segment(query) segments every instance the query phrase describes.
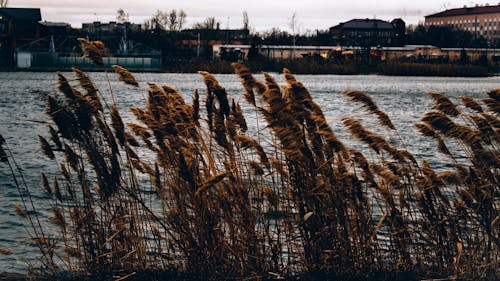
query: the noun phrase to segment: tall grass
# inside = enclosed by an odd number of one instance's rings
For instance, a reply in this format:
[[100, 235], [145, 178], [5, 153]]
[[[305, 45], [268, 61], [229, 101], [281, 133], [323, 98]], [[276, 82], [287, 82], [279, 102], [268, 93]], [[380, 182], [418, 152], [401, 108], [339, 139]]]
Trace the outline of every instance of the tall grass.
[[493, 72], [493, 70], [483, 66], [469, 64], [465, 65], [454, 64], [418, 63], [394, 62], [388, 62], [378, 65], [376, 72], [381, 75], [402, 76], [434, 76], [457, 77], [487, 77]]
[[[345, 61], [341, 62], [328, 60], [319, 60], [304, 58], [295, 58], [297, 59], [251, 61], [245, 62], [248, 67], [255, 70], [263, 70], [267, 72], [281, 72], [284, 68], [293, 69], [296, 74], [335, 74], [342, 75], [375, 74], [393, 76], [428, 76], [451, 77], [487, 77], [497, 72], [495, 69], [471, 64], [466, 65], [435, 63], [411, 63], [392, 61], [394, 62], [383, 62], [371, 64], [363, 61]], [[229, 62], [218, 60], [175, 60], [165, 61], [161, 71], [180, 73], [196, 73], [199, 69], [203, 69], [212, 73], [219, 73], [230, 74], [234, 72]]]
[[[307, 277], [314, 278], [408, 278], [499, 279], [499, 128], [500, 90], [491, 91], [482, 101], [462, 96], [463, 105], [456, 105], [443, 94], [430, 93], [436, 104], [416, 125], [421, 133], [437, 141], [437, 151], [448, 156], [454, 168], [448, 171], [435, 172], [424, 159], [418, 159], [409, 151], [366, 129], [360, 121], [346, 117], [343, 122], [348, 132], [377, 155], [368, 159], [364, 152], [346, 146], [337, 138], [319, 106], [302, 83], [288, 70], [284, 70], [285, 85], [279, 85], [271, 75], [264, 73], [264, 81], [257, 80], [244, 65], [232, 64], [244, 87], [244, 100], [254, 107], [259, 124], [259, 132], [248, 133], [245, 118], [239, 104], [228, 97], [227, 92], [209, 72], [199, 72], [207, 88], [201, 98], [197, 91], [191, 101], [187, 102], [177, 90], [167, 85], [147, 84], [146, 106], [130, 108], [137, 121], [124, 123], [116, 104], [103, 101], [102, 93], [84, 72], [75, 68], [72, 79], [58, 73], [58, 93], [49, 96], [46, 111], [53, 123], [49, 128], [50, 138], [39, 137], [42, 151], [61, 171], [54, 179], [42, 174], [43, 189], [49, 196], [52, 215], [48, 218], [59, 231], [49, 231], [47, 226], [36, 222], [36, 206], [28, 204], [19, 207], [19, 213], [32, 221], [33, 237], [40, 249], [44, 268], [50, 272], [65, 270], [83, 275], [110, 276], [125, 279], [141, 272], [182, 272], [190, 278], [215, 279], [270, 279]], [[390, 135], [399, 135], [388, 115], [366, 94], [358, 91], [345, 91], [346, 98], [360, 105], [376, 117]], [[115, 67], [121, 81], [143, 88], [125, 68]], [[0, 160], [14, 164], [1, 137]], [[29, 193], [22, 193], [23, 202], [29, 202]], [[452, 140], [459, 146], [448, 146]], [[20, 182], [19, 189], [28, 188]]]

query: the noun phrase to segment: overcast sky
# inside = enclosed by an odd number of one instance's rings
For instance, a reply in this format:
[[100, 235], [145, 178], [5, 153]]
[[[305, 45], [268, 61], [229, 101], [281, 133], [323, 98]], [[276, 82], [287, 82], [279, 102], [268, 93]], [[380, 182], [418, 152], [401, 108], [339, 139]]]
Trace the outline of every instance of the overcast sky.
[[416, 24], [423, 21], [425, 15], [431, 14], [446, 9], [487, 3], [467, 1], [413, 0], [250, 0], [208, 0], [204, 1], [186, 0], [170, 0], [166, 1], [154, 0], [84, 0], [9, 0], [9, 7], [40, 7], [42, 12], [42, 20], [46, 21], [70, 23], [74, 27], [81, 27], [81, 23], [97, 21], [106, 22], [116, 20], [116, 11], [120, 8], [124, 9], [129, 15], [131, 22], [142, 23], [157, 10], [167, 11], [183, 9], [187, 15], [187, 28], [194, 23], [203, 21], [207, 17], [214, 17], [220, 22], [222, 28], [239, 28], [243, 27], [242, 12], [247, 11], [249, 18], [250, 26], [259, 32], [275, 27], [289, 31], [289, 24], [291, 16], [296, 13], [298, 30], [303, 33], [309, 30], [326, 29], [339, 23], [355, 18], [376, 18], [390, 21], [395, 18], [401, 18], [408, 24]]

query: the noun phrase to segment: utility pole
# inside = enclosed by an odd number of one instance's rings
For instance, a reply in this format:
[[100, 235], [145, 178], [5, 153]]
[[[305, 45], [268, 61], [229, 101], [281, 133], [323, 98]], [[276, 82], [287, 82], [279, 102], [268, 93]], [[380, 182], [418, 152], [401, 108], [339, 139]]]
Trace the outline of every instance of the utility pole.
[[295, 55], [296, 41], [296, 34], [295, 30], [297, 23], [297, 14], [294, 12], [290, 20], [289, 25], [292, 32], [292, 52], [291, 57], [293, 60]]
[[200, 38], [200, 34], [198, 31], [197, 38], [197, 57], [201, 56], [200, 55], [200, 48], [201, 42]]

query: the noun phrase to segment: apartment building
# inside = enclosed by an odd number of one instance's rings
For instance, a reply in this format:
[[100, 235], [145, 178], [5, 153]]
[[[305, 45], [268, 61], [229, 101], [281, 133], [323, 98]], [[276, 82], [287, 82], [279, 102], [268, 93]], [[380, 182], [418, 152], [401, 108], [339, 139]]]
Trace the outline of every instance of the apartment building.
[[128, 22], [119, 23], [112, 21], [108, 23], [102, 23], [97, 21], [90, 23], [82, 23], [82, 31], [97, 38], [102, 35], [107, 35], [115, 33], [118, 34], [123, 34], [124, 31], [131, 32], [141, 32], [141, 25]]
[[493, 6], [487, 5], [481, 6], [477, 5], [474, 7], [467, 7], [451, 9], [425, 16], [425, 26], [450, 26], [459, 30], [468, 31], [476, 35], [485, 37], [490, 43], [495, 44], [500, 41], [500, 4]]

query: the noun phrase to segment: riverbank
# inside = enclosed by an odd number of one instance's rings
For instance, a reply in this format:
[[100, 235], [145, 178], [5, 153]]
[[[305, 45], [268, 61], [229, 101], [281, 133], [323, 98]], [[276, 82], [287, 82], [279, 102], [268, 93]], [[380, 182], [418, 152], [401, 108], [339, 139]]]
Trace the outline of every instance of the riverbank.
[[[95, 274], [89, 275], [69, 273], [59, 273], [55, 275], [35, 276], [26, 274], [0, 273], [0, 281], [92, 281], [122, 280], [133, 281], [189, 281], [193, 280], [197, 281], [214, 280], [207, 277], [195, 274], [182, 273], [169, 271], [143, 271], [145, 272], [117, 273]], [[323, 274], [309, 274], [289, 276], [284, 276], [274, 273], [270, 273], [266, 276], [255, 276], [255, 279], [245, 278], [247, 280], [254, 280], [269, 281], [273, 280], [292, 281], [338, 280], [351, 281], [383, 281], [387, 280], [398, 281], [415, 281], [427, 278], [414, 272], [394, 273], [380, 272], [370, 276], [356, 275], [342, 276]], [[227, 278], [226, 281], [235, 280], [241, 280], [238, 278]], [[426, 277], [432, 278], [430, 275]], [[433, 276], [439, 276], [438, 274]]]
[[388, 63], [386, 64], [382, 64], [377, 67], [377, 74], [391, 76], [428, 76], [451, 77], [485, 77], [498, 75], [498, 69], [496, 69], [489, 67], [475, 65], [437, 64], [413, 63]]
[[[498, 66], [484, 66], [469, 64], [462, 65], [456, 64], [420, 63], [388, 62], [373, 64], [354, 63], [352, 62], [336, 63], [303, 59], [298, 60], [268, 61], [261, 61], [245, 62], [252, 69], [258, 69], [267, 72], [281, 72], [284, 68], [293, 69], [296, 74], [326, 74], [349, 75], [372, 74], [390, 76], [425, 76], [448, 77], [486, 77], [499, 75], [500, 69]], [[155, 69], [147, 68], [129, 69], [137, 73], [145, 72], [152, 73], [197, 73], [200, 69], [209, 72], [219, 74], [230, 74], [234, 73], [230, 62], [218, 60], [194, 60], [176, 60], [164, 61], [162, 67]], [[0, 71], [20, 71], [43, 72], [71, 71], [71, 68], [50, 67], [22, 69], [18, 68], [7, 68], [3, 67]], [[83, 68], [87, 71], [102, 71], [101, 67], [94, 66]]]

